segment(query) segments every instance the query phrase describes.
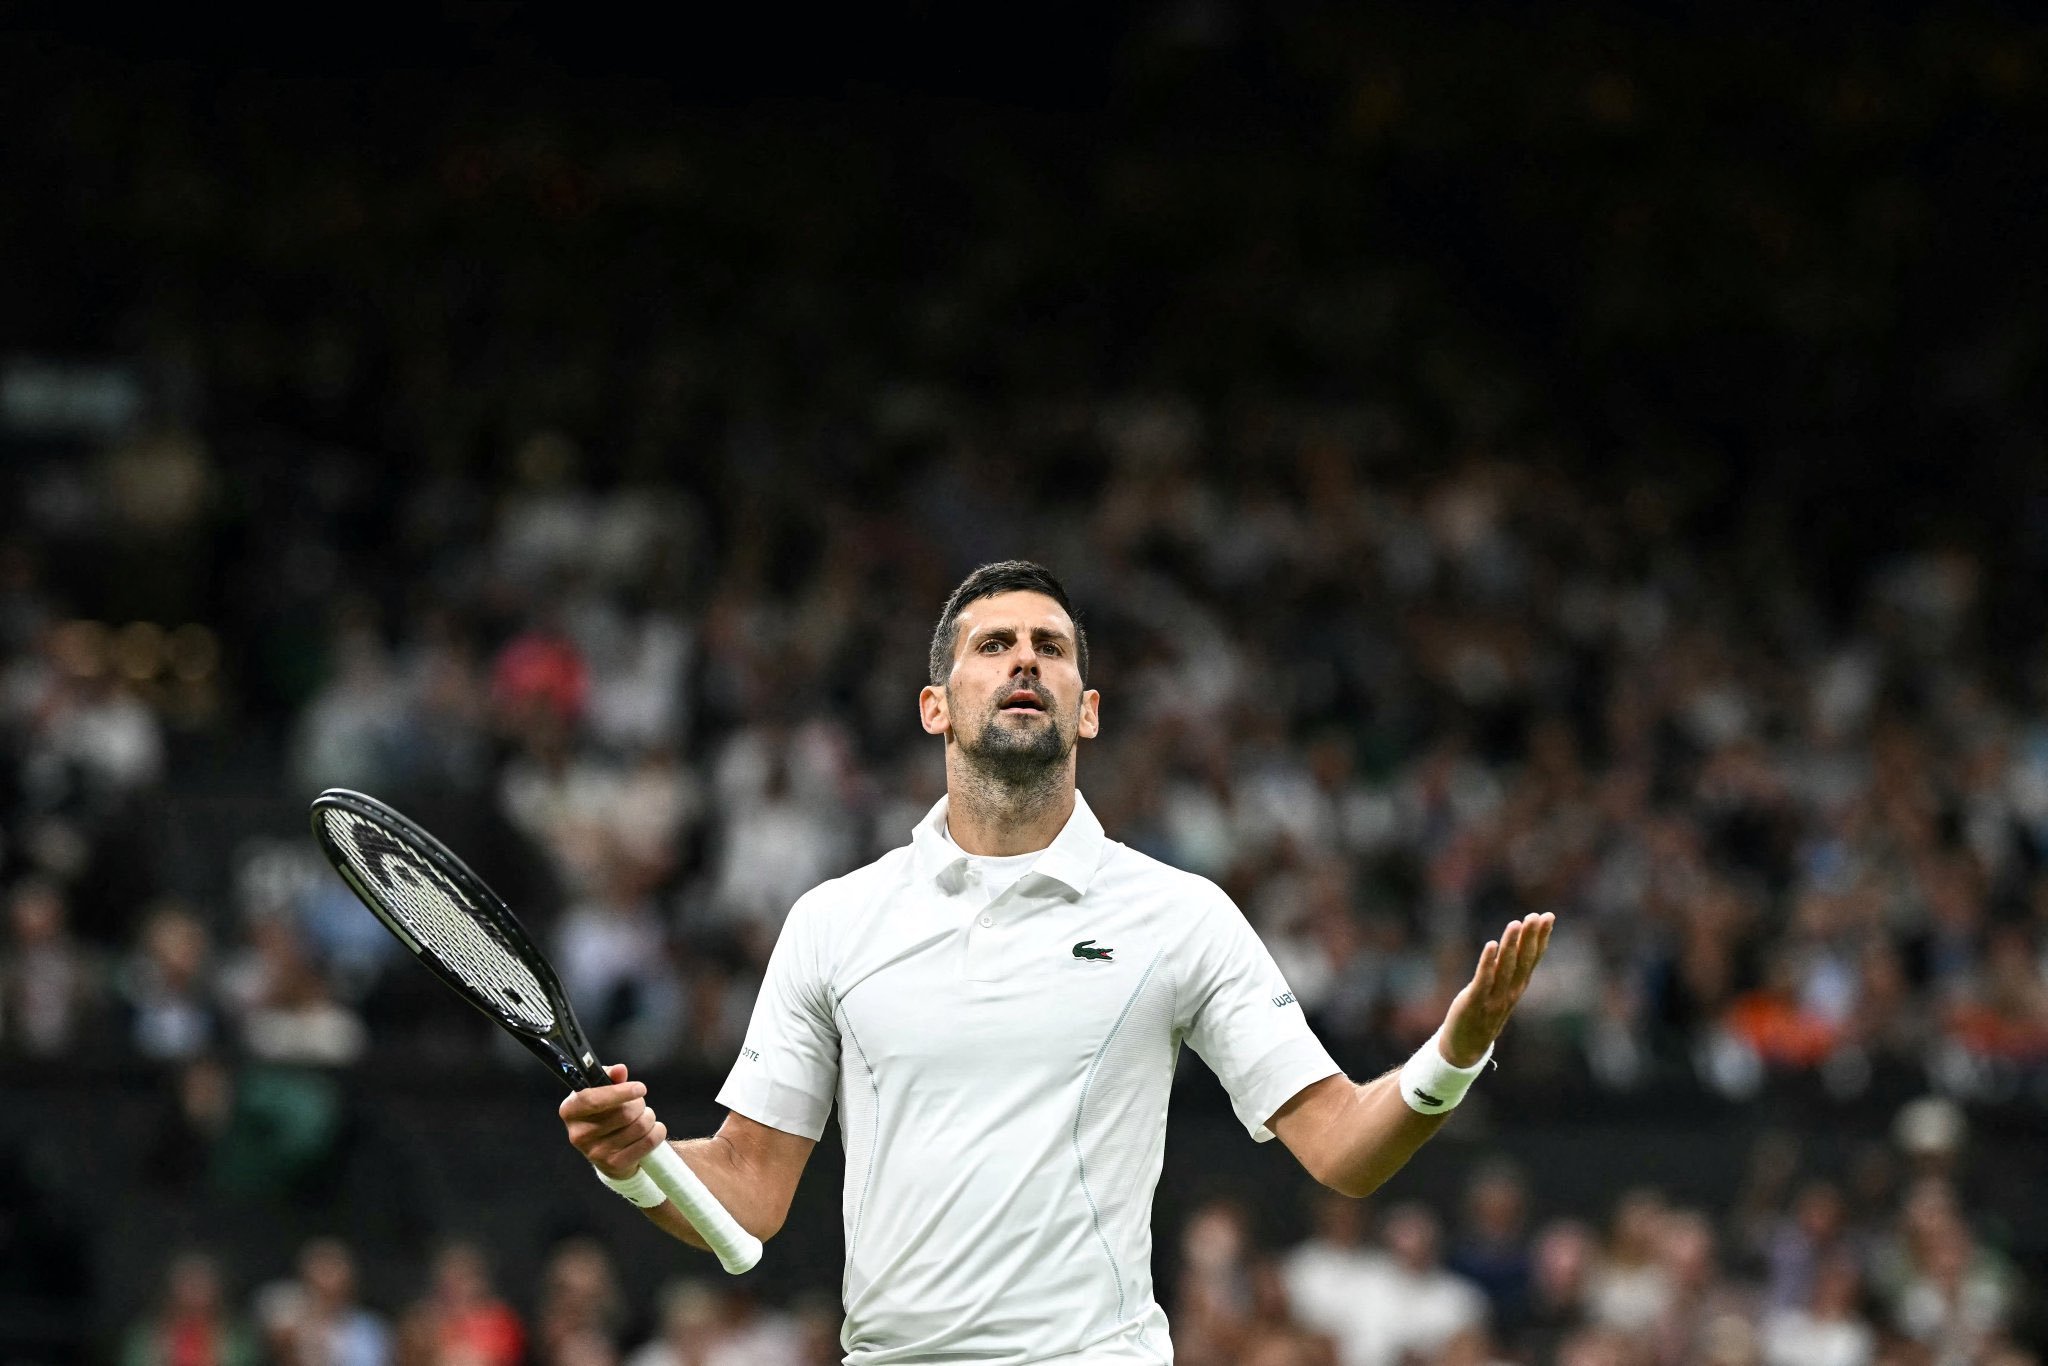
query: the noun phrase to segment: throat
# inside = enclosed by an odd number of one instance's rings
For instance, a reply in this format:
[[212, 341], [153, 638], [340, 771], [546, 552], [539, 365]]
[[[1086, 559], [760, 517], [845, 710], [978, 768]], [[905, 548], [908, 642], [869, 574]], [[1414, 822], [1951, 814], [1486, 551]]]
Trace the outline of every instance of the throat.
[[1065, 825], [1074, 808], [1074, 787], [1064, 765], [1043, 777], [1050, 780], [1021, 784], [974, 771], [949, 773], [947, 824], [954, 843], [970, 854], [1003, 857], [1034, 852], [1046, 848]]

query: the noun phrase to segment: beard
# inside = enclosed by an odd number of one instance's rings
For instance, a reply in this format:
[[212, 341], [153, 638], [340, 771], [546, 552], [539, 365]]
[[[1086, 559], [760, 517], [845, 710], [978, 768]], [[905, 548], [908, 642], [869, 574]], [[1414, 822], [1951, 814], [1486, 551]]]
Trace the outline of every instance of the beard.
[[1044, 725], [1014, 725], [1003, 720], [999, 702], [993, 702], [979, 726], [957, 731], [961, 754], [977, 772], [991, 782], [1012, 790], [1033, 790], [1058, 782], [1078, 737], [1067, 728], [1048, 697], [1039, 694], [1044, 710]]

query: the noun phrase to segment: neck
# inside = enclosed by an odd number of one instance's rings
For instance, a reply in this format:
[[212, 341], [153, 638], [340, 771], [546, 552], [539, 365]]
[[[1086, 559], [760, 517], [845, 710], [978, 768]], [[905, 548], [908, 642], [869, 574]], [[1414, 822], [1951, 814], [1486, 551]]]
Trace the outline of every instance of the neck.
[[1048, 847], [1070, 818], [1075, 806], [1076, 792], [1071, 761], [1049, 771], [1044, 782], [1021, 785], [1001, 781], [960, 761], [956, 753], [949, 753], [947, 827], [953, 842], [966, 853], [988, 856], [1007, 856], [1037, 851]]

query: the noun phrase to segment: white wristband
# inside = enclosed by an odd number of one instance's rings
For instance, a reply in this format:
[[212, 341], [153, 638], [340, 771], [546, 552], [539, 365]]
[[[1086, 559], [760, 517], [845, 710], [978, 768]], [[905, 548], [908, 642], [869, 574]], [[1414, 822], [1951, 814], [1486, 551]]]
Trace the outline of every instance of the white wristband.
[[593, 1170], [605, 1185], [638, 1207], [645, 1209], [658, 1206], [666, 1202], [668, 1197], [651, 1177], [637, 1168], [630, 1177], [623, 1180], [614, 1178], [593, 1166]]
[[1456, 1067], [1442, 1055], [1440, 1029], [1408, 1061], [1400, 1071], [1399, 1082], [1402, 1098], [1412, 1110], [1425, 1115], [1446, 1114], [1458, 1105], [1475, 1079], [1491, 1059], [1494, 1048], [1490, 1044], [1481, 1059], [1470, 1067]]

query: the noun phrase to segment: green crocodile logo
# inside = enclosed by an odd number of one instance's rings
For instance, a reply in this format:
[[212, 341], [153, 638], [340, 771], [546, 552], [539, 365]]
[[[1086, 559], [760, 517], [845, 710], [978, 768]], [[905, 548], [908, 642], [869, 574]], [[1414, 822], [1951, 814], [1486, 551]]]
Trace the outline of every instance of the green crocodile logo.
[[1079, 959], [1094, 961], [1112, 961], [1113, 948], [1094, 948], [1095, 940], [1089, 938], [1073, 946], [1073, 956]]

